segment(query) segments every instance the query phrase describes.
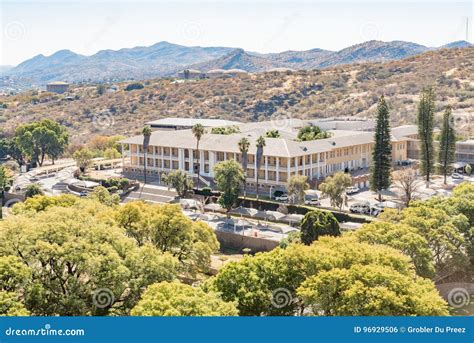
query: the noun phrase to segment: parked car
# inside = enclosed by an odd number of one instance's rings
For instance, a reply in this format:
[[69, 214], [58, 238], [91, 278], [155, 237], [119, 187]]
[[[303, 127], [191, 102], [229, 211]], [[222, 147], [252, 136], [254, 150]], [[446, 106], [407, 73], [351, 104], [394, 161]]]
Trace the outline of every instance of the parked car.
[[351, 186], [346, 188], [346, 194], [349, 195], [354, 194], [359, 192], [361, 190], [357, 187], [355, 186]]
[[462, 179], [464, 178], [463, 175], [462, 175], [458, 173], [452, 173], [451, 176], [452, 179]]
[[280, 190], [275, 190], [273, 193], [273, 199], [277, 199], [276, 198], [286, 194], [284, 191]]
[[368, 214], [372, 216], [378, 217], [377, 216], [385, 210], [383, 209], [385, 208], [374, 205], [375, 206], [371, 206]]
[[85, 197], [89, 194], [85, 191], [81, 191], [79, 195], [81, 197]]
[[319, 200], [315, 198], [311, 199], [306, 199], [304, 202], [305, 205], [318, 206], [321, 204]]
[[370, 203], [366, 202], [362, 202], [358, 203], [355, 203], [350, 206], [349, 210], [353, 213], [365, 214], [369, 214], [370, 212]]
[[283, 194], [279, 196], [277, 196], [276, 195], [275, 200], [280, 201], [285, 201], [285, 202], [289, 200], [288, 194]]

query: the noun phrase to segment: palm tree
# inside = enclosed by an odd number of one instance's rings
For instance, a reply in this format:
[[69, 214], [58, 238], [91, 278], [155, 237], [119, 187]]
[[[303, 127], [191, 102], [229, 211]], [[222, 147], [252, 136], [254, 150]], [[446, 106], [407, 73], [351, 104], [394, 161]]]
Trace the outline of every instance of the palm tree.
[[142, 133], [144, 137], [143, 139], [144, 159], [144, 184], [146, 184], [147, 180], [146, 181], [147, 174], [146, 170], [147, 162], [147, 151], [149, 144], [152, 131], [150, 126], [146, 126], [142, 129]]
[[205, 129], [204, 129], [203, 125], [198, 123], [199, 124], [195, 124], [192, 128], [192, 132], [194, 136], [196, 139], [196, 151], [198, 164], [197, 173], [197, 189], [199, 189], [200, 181], [200, 166], [199, 164], [200, 160], [199, 147], [199, 143], [202, 137], [205, 133]]
[[239, 140], [238, 145], [242, 158], [242, 168], [244, 171], [244, 178], [245, 176], [243, 187], [244, 199], [245, 201], [246, 191], [246, 183], [248, 164], [248, 152], [250, 145], [250, 144], [249, 140], [245, 137], [244, 137]]
[[256, 198], [258, 203], [259, 193], [259, 172], [261, 165], [263, 154], [263, 148], [264, 148], [266, 144], [265, 139], [262, 135], [257, 139], [256, 144], [257, 149], [256, 156]]

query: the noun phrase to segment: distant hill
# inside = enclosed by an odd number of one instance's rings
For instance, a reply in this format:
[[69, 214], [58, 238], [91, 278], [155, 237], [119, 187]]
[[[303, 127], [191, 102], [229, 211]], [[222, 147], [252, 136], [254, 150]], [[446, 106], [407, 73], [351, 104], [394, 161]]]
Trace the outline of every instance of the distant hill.
[[188, 47], [164, 42], [160, 42], [149, 47], [139, 47], [116, 50], [102, 50], [91, 56], [83, 56], [67, 50], [61, 50], [50, 56], [39, 55], [25, 61], [9, 71], [6, 75], [29, 78], [34, 82], [42, 84], [55, 80], [74, 82], [86, 80], [95, 81], [122, 79], [143, 79], [170, 74], [187, 65], [214, 59], [234, 50], [232, 48], [216, 47]]
[[[61, 50], [50, 56], [38, 55], [3, 73], [25, 83], [43, 85], [48, 82], [57, 80], [73, 82], [114, 81], [151, 78], [176, 75], [179, 70], [186, 69], [198, 69], [205, 72], [214, 69], [241, 69], [251, 72], [259, 72], [266, 71], [276, 68], [288, 68], [298, 70], [305, 70], [325, 68], [337, 65], [367, 62], [375, 62], [397, 60], [416, 55], [434, 49], [410, 42], [398, 41], [385, 42], [379, 41], [369, 41], [348, 47], [339, 51], [331, 51], [319, 49], [313, 49], [305, 51], [289, 51], [264, 54], [226, 47], [190, 47], [164, 42], [160, 42], [148, 47], [139, 47], [116, 50], [102, 50], [91, 56], [80, 55], [68, 50]], [[463, 41], [448, 43], [441, 48], [452, 48], [469, 47], [470, 43]]]
[[249, 72], [256, 72], [267, 71], [273, 68], [289, 68], [299, 70], [325, 68], [336, 65], [366, 62], [372, 62], [397, 60], [422, 53], [432, 49], [415, 43], [399, 41], [385, 42], [375, 40], [351, 46], [339, 51], [332, 51], [317, 49], [305, 51], [288, 51], [280, 53], [264, 54], [256, 54], [248, 53], [241, 49], [234, 50], [227, 55], [210, 61], [197, 64], [190, 66], [190, 68], [205, 71], [213, 69], [229, 69], [236, 68], [245, 70]]
[[[68, 93], [60, 94], [31, 90], [15, 94], [0, 94], [0, 102], [7, 107], [0, 110], [0, 132], [11, 133], [19, 124], [49, 118], [67, 126], [75, 143], [85, 143], [94, 135], [130, 135], [139, 133], [145, 122], [166, 117], [186, 117], [217, 118], [244, 121], [256, 121], [278, 119], [276, 125], [284, 125], [286, 118], [308, 119], [340, 116], [373, 117], [379, 97], [384, 94], [387, 100], [393, 125], [412, 124], [416, 121], [416, 115], [420, 92], [425, 87], [433, 87], [436, 94], [436, 125], [440, 125], [443, 112], [449, 104], [453, 109], [457, 132], [465, 137], [474, 137], [474, 46], [461, 49], [436, 49], [400, 60], [377, 62], [353, 63], [313, 70], [263, 72], [226, 78], [192, 80], [185, 82], [178, 82], [171, 78], [157, 78], [144, 81], [144, 88], [131, 91], [124, 90], [132, 81], [114, 83], [114, 87], [105, 85], [105, 92], [100, 92], [95, 84], [72, 85]], [[234, 49], [224, 57], [216, 59], [225, 67], [256, 68], [268, 62], [269, 57]], [[218, 63], [213, 63], [210, 68], [219, 67]], [[327, 53], [315, 51], [315, 55]], [[288, 53], [286, 59], [292, 54]]]
[[473, 44], [464, 40], [460, 40], [462, 41], [458, 41], [452, 42], [442, 46], [442, 48], [463, 48], [473, 46]]

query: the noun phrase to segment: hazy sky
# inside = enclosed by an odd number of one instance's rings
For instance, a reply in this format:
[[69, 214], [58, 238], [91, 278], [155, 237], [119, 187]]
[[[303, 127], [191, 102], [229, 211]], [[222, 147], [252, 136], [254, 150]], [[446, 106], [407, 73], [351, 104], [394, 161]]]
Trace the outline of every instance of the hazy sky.
[[[472, 24], [473, 12], [473, 1], [389, 1], [322, 1], [298, 0], [294, 1], [264, 0], [165, 1], [157, 0], [133, 1], [86, 0], [80, 1], [54, 0], [45, 2], [37, 1], [0, 0], [1, 42], [0, 65], [15, 65], [38, 54], [49, 55], [60, 49], [69, 49], [77, 53], [90, 55], [100, 50], [151, 45], [162, 40], [185, 45], [241, 47], [249, 51], [266, 52], [277, 52], [287, 50], [305, 50], [315, 48], [338, 50], [350, 45], [373, 39], [388, 41], [393, 40], [406, 40], [430, 46], [439, 46], [452, 41], [466, 39], [466, 17]], [[469, 39], [473, 37], [471, 24]]]

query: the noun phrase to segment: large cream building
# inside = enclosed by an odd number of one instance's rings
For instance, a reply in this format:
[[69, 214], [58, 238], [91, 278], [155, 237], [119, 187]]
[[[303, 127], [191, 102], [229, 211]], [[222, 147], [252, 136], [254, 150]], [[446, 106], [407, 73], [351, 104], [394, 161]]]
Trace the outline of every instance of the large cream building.
[[[199, 152], [196, 148], [196, 140], [190, 129], [176, 130], [157, 130], [152, 133], [146, 155], [147, 179], [151, 181], [160, 181], [161, 174], [174, 170], [181, 169], [195, 177], [199, 168], [200, 173], [207, 182], [212, 181], [214, 166], [219, 162], [231, 159], [241, 162], [241, 156], [238, 143], [243, 136], [249, 140], [247, 183], [250, 188], [256, 185], [256, 141], [259, 136], [265, 136], [267, 131], [277, 129], [280, 134], [280, 138], [265, 138], [266, 144], [263, 150], [263, 158], [259, 176], [260, 183], [264, 188], [283, 189], [292, 175], [306, 175], [313, 184], [338, 171], [350, 172], [354, 175], [363, 175], [368, 173], [368, 168], [371, 164], [374, 140], [373, 121], [363, 120], [336, 119], [317, 121], [291, 120], [237, 124], [240, 132], [228, 135], [212, 134], [208, 128], [199, 144]], [[139, 179], [143, 177], [143, 171], [145, 154], [143, 150], [143, 136], [136, 136], [124, 140], [120, 143], [126, 145], [123, 171], [126, 176]], [[398, 164], [407, 159], [407, 144], [411, 139], [410, 134], [416, 134], [416, 127], [409, 126], [401, 129], [394, 128], [392, 136], [392, 163]], [[310, 124], [319, 126], [330, 131], [331, 138], [303, 142], [296, 139], [299, 128]], [[173, 118], [179, 124], [180, 118]]]

